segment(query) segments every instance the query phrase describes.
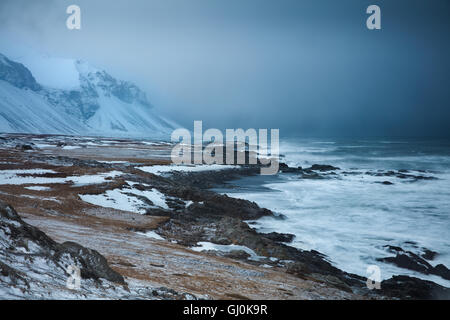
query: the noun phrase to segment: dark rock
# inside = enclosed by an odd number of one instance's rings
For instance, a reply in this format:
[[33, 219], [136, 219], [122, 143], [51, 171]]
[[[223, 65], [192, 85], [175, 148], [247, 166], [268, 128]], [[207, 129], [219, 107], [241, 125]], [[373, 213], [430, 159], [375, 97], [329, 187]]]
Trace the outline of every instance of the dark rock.
[[86, 248], [76, 243], [72, 242], [66, 242], [61, 244], [56, 257], [57, 259], [65, 254], [69, 254], [72, 258], [82, 266], [80, 269], [81, 271], [81, 276], [84, 278], [89, 278], [96, 279], [102, 278], [114, 282], [122, 284], [126, 283], [125, 282], [123, 276], [116, 272], [110, 268], [106, 259], [99, 253], [95, 250]]
[[416, 175], [414, 175], [406, 172], [409, 172], [404, 170], [395, 171], [389, 170], [391, 171], [384, 171], [386, 172], [381, 171], [377, 172], [371, 172], [369, 171], [365, 173], [367, 175], [379, 177], [395, 177], [401, 179], [410, 179], [410, 181], [429, 180], [434, 180], [438, 179], [432, 176]]
[[329, 165], [326, 165], [314, 164], [309, 168], [305, 170], [308, 170], [319, 171], [323, 172], [330, 171], [340, 170], [340, 168]]
[[302, 172], [300, 176], [301, 179], [324, 179], [325, 177], [321, 175], [316, 172], [306, 170]]
[[279, 163], [279, 171], [283, 173], [296, 173], [301, 172], [303, 171], [302, 167], [296, 167], [298, 168], [290, 167], [284, 163]]
[[405, 251], [401, 248], [401, 247], [389, 245], [386, 245], [382, 247], [387, 248], [388, 251], [392, 253], [403, 252]]
[[450, 280], [450, 271], [446, 266], [442, 264], [438, 264], [432, 269], [431, 273], [439, 276], [447, 280]]
[[249, 258], [250, 256], [251, 255], [242, 250], [234, 250], [230, 252], [224, 254], [224, 256], [232, 259], [241, 260], [245, 260]]
[[389, 181], [384, 181], [382, 182], [377, 182], [382, 184], [385, 185], [391, 185], [395, 184]]
[[409, 252], [402, 253], [397, 253], [396, 257], [391, 257], [376, 259], [383, 262], [391, 263], [397, 265], [398, 267], [419, 272], [426, 274], [430, 274], [430, 273], [433, 268], [428, 262], [417, 255], [413, 253]]
[[195, 203], [188, 207], [187, 210], [190, 214], [198, 217], [213, 216], [218, 216], [237, 217], [244, 220], [254, 220], [266, 216], [273, 216], [273, 214], [270, 210], [261, 208], [255, 203], [245, 200], [228, 197], [227, 195], [222, 195], [214, 194], [213, 196], [206, 199], [203, 204]]
[[429, 281], [407, 276], [393, 276], [392, 278], [382, 281], [380, 292], [383, 295], [394, 298], [406, 300], [418, 299], [435, 300], [446, 300], [450, 299], [450, 289], [444, 287]]
[[24, 151], [33, 150], [33, 147], [31, 145], [27, 144], [19, 144], [14, 148]]
[[391, 246], [386, 246], [390, 252], [395, 252], [397, 253], [395, 257], [390, 257], [378, 259], [377, 260], [394, 264], [401, 268], [416, 271], [425, 274], [432, 274], [437, 275], [447, 280], [450, 280], [450, 270], [444, 265], [440, 264], [434, 267], [427, 262], [423, 257], [434, 257], [437, 253], [433, 251], [426, 249], [426, 253], [421, 257], [409, 251], [406, 251], [399, 247]]
[[12, 207], [0, 201], [0, 230], [7, 230], [10, 246], [9, 250], [12, 252], [22, 252], [18, 248], [23, 247], [27, 249], [27, 243], [30, 241], [36, 244], [32, 254], [36, 254], [53, 261], [65, 271], [65, 261], [68, 260], [63, 258], [69, 256], [74, 263], [80, 267], [81, 275], [86, 278], [91, 278], [96, 279], [103, 278], [113, 282], [124, 283], [124, 278], [119, 274], [110, 268], [105, 258], [101, 254], [94, 250], [86, 248], [74, 242], [66, 242], [62, 244], [58, 244], [39, 229], [24, 222]]
[[[147, 208], [145, 212], [145, 215], [151, 216], [168, 217], [173, 216], [172, 212], [168, 210], [157, 208]], [[147, 202], [148, 204], [150, 200], [146, 199]]]
[[30, 287], [25, 275], [21, 272], [15, 269], [0, 261], [0, 275], [2, 276], [10, 279], [13, 285], [18, 285], [16, 284], [21, 283], [25, 285], [26, 287], [30, 288]]
[[141, 184], [137, 184], [133, 185], [133, 187], [134, 188], [140, 191], [145, 191], [150, 188], [148, 188]]
[[269, 239], [274, 241], [288, 243], [292, 242], [296, 235], [284, 233], [270, 232], [272, 233], [266, 233], [262, 234], [262, 236]]
[[151, 293], [152, 296], [157, 297], [164, 300], [168, 299], [173, 300], [199, 300], [194, 295], [186, 293], [180, 293], [172, 289], [170, 289], [165, 287], [161, 287], [152, 290]]
[[178, 211], [184, 210], [186, 207], [186, 203], [183, 201], [177, 198], [167, 198], [166, 201], [166, 203], [170, 209]]
[[432, 261], [435, 259], [438, 254], [437, 252], [427, 249], [424, 249], [424, 253], [421, 256], [422, 258], [427, 260]]

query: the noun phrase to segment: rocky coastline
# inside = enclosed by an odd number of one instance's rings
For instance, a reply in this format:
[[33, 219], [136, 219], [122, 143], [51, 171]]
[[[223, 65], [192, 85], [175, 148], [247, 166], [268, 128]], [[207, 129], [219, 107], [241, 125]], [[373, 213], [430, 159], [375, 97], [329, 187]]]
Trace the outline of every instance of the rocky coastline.
[[[197, 202], [176, 215], [171, 214], [169, 220], [158, 228], [157, 232], [165, 238], [173, 240], [190, 247], [199, 242], [210, 242], [221, 245], [237, 244], [251, 249], [263, 258], [254, 262], [245, 251], [239, 250], [223, 253], [219, 251], [210, 251], [209, 254], [214, 254], [278, 268], [302, 278], [326, 283], [340, 289], [360, 294], [368, 298], [423, 299], [450, 299], [450, 290], [432, 282], [408, 276], [397, 276], [381, 282], [381, 290], [369, 290], [366, 285], [366, 278], [353, 274], [347, 273], [332, 266], [324, 255], [314, 250], [304, 251], [288, 246], [295, 235], [273, 232], [269, 234], [259, 233], [253, 229], [244, 221], [257, 219], [266, 216], [284, 220], [284, 217], [269, 210], [262, 208], [251, 202], [213, 193], [207, 190], [213, 186], [217, 187], [241, 177], [258, 174], [259, 166], [245, 166], [239, 169], [224, 170], [213, 172], [178, 173], [170, 175], [169, 179], [183, 184], [182, 194], [177, 192], [173, 194]], [[395, 257], [378, 258], [382, 261], [393, 263], [400, 267], [421, 272], [425, 274], [436, 274], [447, 280], [450, 272], [445, 265], [431, 266], [425, 259], [433, 260], [437, 253], [425, 248], [426, 254], [422, 257], [397, 247], [390, 248], [397, 253]], [[328, 165], [315, 164], [308, 168], [292, 168], [280, 162], [280, 172], [299, 175], [301, 179], [323, 179], [338, 168]], [[416, 180], [433, 179], [425, 175], [414, 176], [404, 172], [390, 172], [386, 176], [399, 175], [403, 178], [410, 177]]]
[[[223, 294], [223, 290], [207, 289], [209, 284], [218, 280], [214, 274], [208, 277], [195, 273], [199, 263], [205, 266], [204, 273], [213, 272], [208, 265], [215, 265], [222, 270], [238, 270], [242, 278], [230, 288], [241, 285], [247, 296], [271, 299], [281, 298], [336, 299], [450, 299], [450, 290], [435, 283], [408, 276], [397, 276], [381, 282], [381, 289], [370, 290], [366, 284], [367, 278], [345, 272], [333, 266], [325, 255], [313, 250], [300, 250], [289, 245], [294, 235], [274, 232], [267, 234], [257, 232], [246, 221], [267, 217], [285, 219], [282, 215], [260, 207], [255, 203], [216, 193], [210, 188], [227, 185], [237, 179], [258, 174], [260, 169], [259, 165], [247, 165], [211, 171], [185, 172], [175, 171], [162, 175], [144, 171], [145, 167], [170, 165], [165, 158], [149, 159], [149, 154], [155, 155], [170, 150], [166, 144], [144, 145], [140, 142], [120, 140], [103, 145], [102, 139], [64, 137], [42, 136], [2, 136], [0, 172], [7, 178], [0, 182], [2, 240], [0, 289], [14, 284], [26, 299], [37, 294], [51, 299], [42, 292], [44, 287], [56, 279], [62, 296], [69, 293], [64, 289], [67, 263], [80, 266], [82, 278], [89, 282], [81, 292], [74, 293], [77, 298], [104, 297], [124, 299], [150, 299], [243, 298], [243, 294], [233, 293]], [[396, 264], [400, 267], [448, 279], [449, 271], [445, 265], [431, 266], [430, 262], [438, 253], [426, 248], [422, 257], [399, 247], [390, 247], [394, 257], [379, 257], [380, 261]], [[315, 164], [307, 168], [292, 168], [280, 162], [280, 174], [294, 175], [300, 179], [325, 179], [334, 175], [339, 168], [324, 164]], [[82, 197], [103, 195], [103, 202], [111, 200], [114, 194], [139, 204], [140, 214], [84, 202]], [[433, 178], [424, 171], [420, 176], [404, 171], [370, 173], [388, 177], [395, 176], [413, 181]], [[292, 284], [290, 290], [279, 288], [268, 296], [262, 296], [258, 288], [267, 287], [266, 280], [269, 274], [279, 280], [278, 286]], [[41, 190], [17, 182], [12, 185], [11, 178], [22, 179], [43, 179]], [[130, 242], [134, 248], [115, 247], [97, 239], [101, 235], [122, 244]], [[77, 184], [78, 177], [102, 177], [96, 184]], [[147, 194], [164, 196], [165, 206], [159, 206]], [[41, 279], [41, 273], [50, 272], [52, 280]], [[152, 239], [140, 240], [135, 237], [152, 234]], [[35, 256], [45, 267], [36, 268]], [[224, 247], [228, 250], [215, 250], [214, 246]], [[255, 288], [251, 288], [248, 282], [250, 276]], [[130, 148], [134, 148], [134, 156], [130, 158]], [[227, 280], [236, 281], [234, 273]], [[63, 241], [59, 242], [52, 240], [53, 236]], [[90, 236], [78, 235], [89, 231]], [[14, 298], [19, 298], [21, 293], [15, 293]], [[62, 229], [65, 223], [69, 231]], [[154, 278], [146, 278], [149, 272]], [[180, 260], [180, 254], [187, 256]], [[155, 257], [148, 262], [148, 256]], [[94, 293], [88, 287], [95, 287]]]

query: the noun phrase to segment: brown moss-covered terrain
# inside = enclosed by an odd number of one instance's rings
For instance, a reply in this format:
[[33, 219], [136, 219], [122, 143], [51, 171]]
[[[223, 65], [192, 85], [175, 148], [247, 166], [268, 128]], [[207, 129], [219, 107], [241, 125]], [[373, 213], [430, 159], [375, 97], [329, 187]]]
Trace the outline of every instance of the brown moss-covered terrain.
[[[234, 168], [225, 170], [160, 174], [144, 168], [170, 165], [171, 145], [167, 143], [80, 137], [21, 135], [3, 135], [0, 139], [0, 200], [3, 208], [0, 256], [0, 298], [23, 298], [196, 299], [367, 299], [393, 297], [398, 298], [437, 298], [449, 293], [443, 288], [420, 280], [420, 285], [427, 287], [417, 297], [411, 289], [419, 280], [412, 278], [387, 280], [382, 285], [390, 290], [369, 291], [365, 285], [366, 279], [346, 273], [332, 266], [323, 255], [314, 251], [302, 251], [289, 246], [290, 235], [274, 233], [268, 235], [260, 234], [248, 226], [244, 221], [265, 216], [280, 218], [270, 211], [259, 207], [254, 203], [217, 194], [206, 188], [212, 184], [239, 176], [257, 173], [257, 168]], [[71, 264], [81, 267], [81, 288], [69, 290], [66, 285], [68, 274], [66, 268]], [[202, 250], [201, 244], [221, 245], [228, 250]], [[44, 242], [36, 240], [34, 236], [38, 231], [43, 232]], [[69, 258], [61, 262], [59, 252], [68, 252]], [[97, 272], [96, 268], [109, 272]]]

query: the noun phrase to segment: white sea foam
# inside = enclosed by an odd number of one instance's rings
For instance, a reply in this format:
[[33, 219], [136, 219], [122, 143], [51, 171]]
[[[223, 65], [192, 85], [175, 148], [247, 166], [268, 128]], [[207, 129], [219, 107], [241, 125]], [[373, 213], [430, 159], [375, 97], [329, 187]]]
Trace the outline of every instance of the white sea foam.
[[[288, 143], [288, 150], [281, 150], [291, 164], [307, 166], [314, 163], [327, 164], [342, 167], [336, 177], [328, 179], [300, 179], [295, 175], [281, 177], [273, 182], [264, 184], [265, 189], [226, 192], [231, 196], [247, 199], [286, 216], [287, 220], [276, 220], [272, 218], [262, 218], [251, 225], [263, 232], [279, 231], [297, 235], [291, 245], [303, 249], [313, 249], [326, 254], [332, 263], [345, 271], [365, 276], [367, 266], [373, 264], [380, 266], [383, 279], [399, 274], [409, 275], [430, 280], [450, 288], [450, 282], [436, 276], [428, 276], [378, 261], [375, 259], [393, 255], [382, 246], [389, 245], [399, 246], [417, 253], [424, 247], [440, 253], [434, 261], [429, 261], [433, 265], [441, 263], [450, 268], [450, 156], [447, 149], [439, 149], [439, 145], [429, 153], [422, 151], [431, 149], [430, 145], [420, 146], [412, 144], [389, 143], [372, 141], [369, 145], [358, 142], [361, 147], [353, 148], [347, 147], [359, 145], [349, 143], [323, 144], [323, 150], [319, 153], [316, 149], [320, 144], [314, 144], [314, 149], [309, 149], [310, 143], [296, 147], [296, 143]], [[375, 171], [380, 169], [387, 170], [395, 169], [436, 170], [431, 172], [410, 171], [411, 174], [422, 174], [439, 178], [436, 180], [422, 180], [414, 182], [410, 179], [367, 175], [365, 171]], [[387, 180], [394, 185], [385, 185], [378, 183]], [[353, 171], [357, 174], [342, 174], [346, 171]], [[410, 241], [416, 242], [418, 245], [409, 245]]]

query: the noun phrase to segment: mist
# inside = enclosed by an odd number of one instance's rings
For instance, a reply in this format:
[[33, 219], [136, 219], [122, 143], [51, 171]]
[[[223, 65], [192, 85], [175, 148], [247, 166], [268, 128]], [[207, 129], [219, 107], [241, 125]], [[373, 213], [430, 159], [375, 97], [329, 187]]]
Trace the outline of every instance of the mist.
[[[306, 1], [290, 0], [183, 0], [49, 1], [1, 0], [0, 5], [0, 52], [19, 62], [30, 61], [29, 52], [38, 52], [57, 57], [83, 59], [121, 79], [132, 81], [145, 91], [156, 109], [187, 128], [192, 128], [194, 120], [203, 120], [204, 127], [227, 128], [278, 128], [281, 136], [380, 137], [450, 137], [450, 45], [448, 39], [450, 32], [450, 3], [444, 0], [424, 1], [372, 1], [350, 0], [340, 1], [310, 0]], [[382, 14], [382, 30], [366, 29], [366, 8], [372, 4], [380, 5]], [[82, 30], [68, 30], [65, 23], [67, 18], [66, 9], [72, 3], [81, 7]]]

